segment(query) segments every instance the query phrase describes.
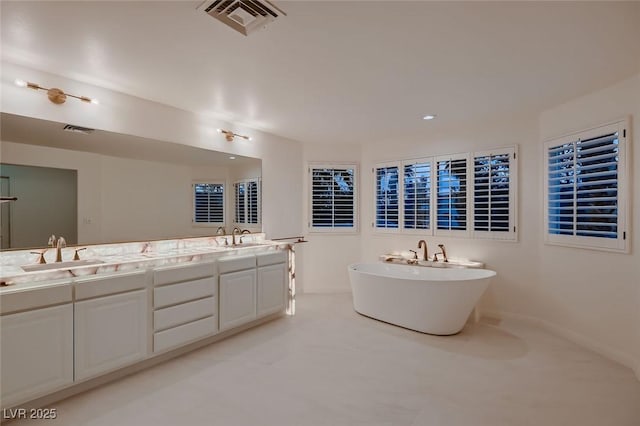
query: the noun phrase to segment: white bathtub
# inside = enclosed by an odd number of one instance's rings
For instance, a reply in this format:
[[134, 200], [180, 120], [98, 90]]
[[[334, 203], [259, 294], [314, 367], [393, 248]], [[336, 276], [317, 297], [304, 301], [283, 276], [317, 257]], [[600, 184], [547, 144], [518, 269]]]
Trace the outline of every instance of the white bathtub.
[[420, 332], [439, 335], [451, 335], [461, 331], [474, 307], [488, 286], [491, 279], [497, 272], [484, 269], [439, 268], [379, 263], [350, 264], [348, 268], [353, 295], [354, 309], [359, 313], [383, 321]]

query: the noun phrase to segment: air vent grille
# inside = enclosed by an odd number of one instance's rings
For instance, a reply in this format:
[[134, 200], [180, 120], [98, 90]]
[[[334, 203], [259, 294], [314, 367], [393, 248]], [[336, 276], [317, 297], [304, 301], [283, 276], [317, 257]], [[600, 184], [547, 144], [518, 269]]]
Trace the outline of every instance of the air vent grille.
[[94, 132], [94, 130], [95, 129], [78, 126], [67, 124], [63, 127], [64, 132], [65, 131], [79, 133], [86, 134], [90, 134]]
[[266, 0], [216, 0], [212, 2], [209, 0], [202, 4], [198, 9], [219, 20], [245, 36], [255, 31], [264, 27], [269, 23], [281, 16], [287, 16], [284, 12], [272, 3]]

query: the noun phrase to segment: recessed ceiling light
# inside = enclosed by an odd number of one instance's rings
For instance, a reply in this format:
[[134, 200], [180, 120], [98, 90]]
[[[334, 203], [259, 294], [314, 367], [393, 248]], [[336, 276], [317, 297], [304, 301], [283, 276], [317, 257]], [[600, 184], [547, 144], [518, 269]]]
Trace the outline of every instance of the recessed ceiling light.
[[234, 156], [230, 156], [229, 158], [230, 160], [234, 160], [237, 158]]
[[428, 114], [430, 115], [426, 115], [422, 118], [425, 120], [432, 120], [436, 118], [436, 115]]
[[15, 82], [16, 85], [20, 87], [25, 87], [27, 86], [27, 82], [23, 80], [19, 79], [16, 79]]

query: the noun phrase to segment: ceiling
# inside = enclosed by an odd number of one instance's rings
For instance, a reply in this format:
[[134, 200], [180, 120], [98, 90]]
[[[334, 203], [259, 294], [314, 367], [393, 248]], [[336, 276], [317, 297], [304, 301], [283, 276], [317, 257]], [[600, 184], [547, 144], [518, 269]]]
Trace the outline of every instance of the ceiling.
[[[184, 109], [213, 116], [300, 141], [318, 143], [359, 143], [417, 137], [448, 128], [519, 114], [537, 114], [544, 109], [640, 72], [640, 2], [438, 2], [420, 1], [290, 2], [273, 0], [287, 15], [247, 38], [196, 9], [200, 1], [154, 2], [63, 2], [1, 1], [2, 60], [49, 72]], [[426, 114], [438, 114], [438, 119], [428, 122], [420, 118]]]
[[90, 134], [75, 133], [63, 130], [65, 124], [51, 121], [5, 113], [0, 113], [0, 126], [2, 133], [2, 140], [12, 142], [52, 147], [71, 150], [88, 152], [117, 157], [203, 167], [218, 166], [246, 166], [260, 163], [259, 159], [241, 156], [233, 154], [234, 159], [227, 153], [193, 147], [182, 144], [161, 141], [99, 130], [95, 130]]

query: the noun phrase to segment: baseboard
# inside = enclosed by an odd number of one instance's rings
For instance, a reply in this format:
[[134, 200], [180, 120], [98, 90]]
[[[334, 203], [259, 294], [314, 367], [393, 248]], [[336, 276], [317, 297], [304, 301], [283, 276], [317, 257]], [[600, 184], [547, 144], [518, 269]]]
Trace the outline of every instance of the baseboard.
[[640, 361], [636, 360], [633, 356], [627, 353], [609, 348], [607, 345], [595, 341], [581, 334], [556, 325], [548, 321], [532, 316], [503, 311], [482, 311], [481, 316], [496, 319], [513, 319], [533, 324], [551, 333], [564, 338], [574, 343], [584, 347], [604, 357], [631, 369], [635, 374], [640, 382]]

